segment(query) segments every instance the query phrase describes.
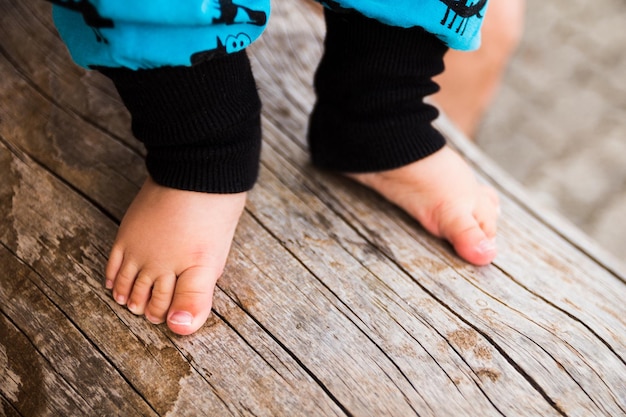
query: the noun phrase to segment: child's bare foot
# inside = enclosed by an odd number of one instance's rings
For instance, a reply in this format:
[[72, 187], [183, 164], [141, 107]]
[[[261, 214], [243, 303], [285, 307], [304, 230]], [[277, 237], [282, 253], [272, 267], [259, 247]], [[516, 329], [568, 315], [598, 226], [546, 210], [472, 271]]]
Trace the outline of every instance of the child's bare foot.
[[201, 327], [210, 315], [214, 287], [223, 270], [237, 224], [245, 203], [246, 193], [230, 194], [212, 194], [184, 191], [163, 187], [148, 179], [129, 208], [121, 224], [106, 270], [106, 287], [113, 290], [114, 299], [120, 304], [127, 305], [130, 311], [139, 315], [143, 313], [150, 322], [159, 323], [166, 321], [173, 332], [183, 335], [193, 333]]
[[493, 261], [497, 252], [495, 244], [496, 226], [499, 209], [498, 196], [492, 188], [479, 184], [470, 168], [458, 154], [448, 147], [444, 148], [428, 157], [397, 169], [373, 173], [355, 174], [346, 175], [373, 189], [403, 209], [422, 224], [424, 228], [434, 235], [448, 240], [462, 258], [476, 265], [486, 265]]

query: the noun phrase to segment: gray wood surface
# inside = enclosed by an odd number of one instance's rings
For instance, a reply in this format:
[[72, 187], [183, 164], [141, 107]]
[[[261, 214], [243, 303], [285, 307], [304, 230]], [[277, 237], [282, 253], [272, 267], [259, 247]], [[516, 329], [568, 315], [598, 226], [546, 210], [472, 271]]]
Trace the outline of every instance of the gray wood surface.
[[407, 216], [371, 192], [343, 178], [311, 168], [305, 142], [307, 115], [312, 103], [311, 76], [321, 51], [322, 21], [316, 11], [299, 1], [277, 1], [268, 33], [249, 50], [264, 103], [264, 143], [260, 181], [250, 195], [224, 276], [218, 282], [212, 318], [197, 334], [186, 337], [175, 336], [164, 326], [154, 326], [117, 305], [103, 286], [103, 270], [120, 219], [145, 176], [142, 147], [129, 134], [129, 118], [109, 81], [95, 72], [85, 72], [72, 64], [52, 25], [47, 2], [0, 1], [0, 416], [114, 415], [241, 416], [626, 416], [626, 274], [623, 267], [560, 217], [532, 204], [521, 188], [442, 119], [438, 125], [470, 160], [483, 180], [499, 189], [504, 207], [499, 236], [501, 252], [493, 266], [472, 267], [455, 256], [448, 245], [431, 237]]

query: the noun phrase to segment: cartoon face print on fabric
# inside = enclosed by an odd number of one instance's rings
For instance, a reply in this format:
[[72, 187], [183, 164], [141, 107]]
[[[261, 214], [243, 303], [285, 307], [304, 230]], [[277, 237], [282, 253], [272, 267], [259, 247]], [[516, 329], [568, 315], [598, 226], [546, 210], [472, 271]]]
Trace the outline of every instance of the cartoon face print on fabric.
[[251, 41], [250, 37], [244, 33], [240, 33], [235, 36], [230, 35], [226, 38], [225, 43], [225, 49], [226, 53], [233, 53], [238, 52], [244, 49], [250, 45]]
[[241, 4], [235, 3], [231, 0], [211, 0], [215, 9], [218, 12], [212, 21], [215, 25], [220, 25], [224, 27], [216, 38], [216, 48], [195, 53], [191, 57], [191, 62], [194, 64], [214, 58], [216, 56], [240, 52], [249, 46], [254, 41], [248, 33], [242, 31], [236, 32], [235, 30], [249, 25], [251, 26], [262, 27], [267, 24], [268, 17], [266, 12], [262, 10], [254, 10]]
[[214, 49], [194, 53], [191, 57], [191, 61], [194, 65], [214, 58], [215, 57], [242, 51], [252, 43], [250, 37], [244, 33], [238, 33], [240, 34], [226, 36], [224, 44], [218, 35], [217, 42], [218, 46]]
[[49, 0], [54, 3], [53, 14], [56, 25], [75, 61], [84, 68], [103, 67], [124, 67], [132, 69], [146, 69], [164, 66], [187, 66], [220, 55], [240, 52], [257, 39], [265, 29], [270, 11], [270, 0], [189, 0], [181, 1], [171, 0], [149, 1], [107, 0]]

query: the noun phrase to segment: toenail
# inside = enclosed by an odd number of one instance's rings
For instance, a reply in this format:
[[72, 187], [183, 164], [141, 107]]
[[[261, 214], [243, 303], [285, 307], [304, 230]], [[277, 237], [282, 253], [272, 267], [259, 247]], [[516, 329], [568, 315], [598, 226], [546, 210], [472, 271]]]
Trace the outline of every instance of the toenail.
[[150, 315], [146, 314], [145, 316], [147, 320], [153, 324], [159, 324], [163, 321]]
[[126, 300], [125, 296], [124, 296], [120, 294], [115, 297], [116, 302], [121, 305], [124, 305]]
[[496, 250], [496, 240], [494, 239], [485, 239], [480, 242], [477, 248], [478, 252], [485, 253], [492, 252]]
[[129, 303], [127, 306], [130, 311], [134, 313], [135, 313], [137, 309], [137, 305], [134, 303]]
[[169, 322], [173, 324], [179, 325], [183, 325], [187, 326], [192, 324], [193, 318], [193, 317], [190, 313], [186, 312], [174, 312], [169, 318]]
[[113, 288], [113, 281], [111, 280], [107, 280], [105, 284], [105, 288], [110, 290], [111, 289]]

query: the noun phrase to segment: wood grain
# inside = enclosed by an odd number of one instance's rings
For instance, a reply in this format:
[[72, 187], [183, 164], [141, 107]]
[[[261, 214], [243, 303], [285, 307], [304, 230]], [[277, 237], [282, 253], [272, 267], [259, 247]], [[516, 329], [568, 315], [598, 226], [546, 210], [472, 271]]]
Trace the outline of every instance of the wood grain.
[[626, 416], [626, 276], [622, 265], [561, 218], [532, 203], [518, 184], [462, 138], [444, 117], [437, 124], [475, 167], [482, 180], [499, 189], [504, 210], [499, 233], [500, 254], [493, 266], [474, 268], [458, 259], [447, 244], [428, 235], [416, 222], [371, 192], [342, 177], [314, 169], [308, 162], [305, 137], [308, 112], [313, 104], [311, 77], [321, 53], [323, 22], [317, 12], [301, 2], [276, 1], [269, 31], [249, 49], [264, 105], [264, 141], [260, 181], [251, 193], [239, 226], [226, 270], [218, 285], [210, 320], [195, 336], [178, 337], [162, 326], [152, 325], [117, 305], [102, 285], [104, 265], [121, 216], [145, 177], [142, 147], [130, 136], [128, 116], [110, 83], [96, 72], [86, 72], [73, 65], [52, 26], [47, 2], [0, 2], [0, 335], [0, 416], [104, 415], [311, 416]]

